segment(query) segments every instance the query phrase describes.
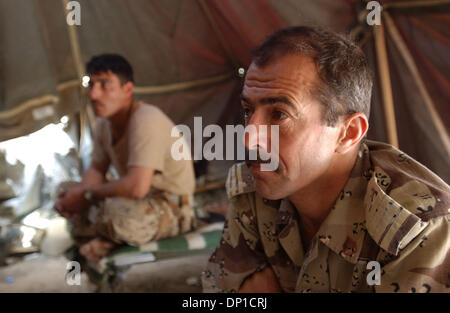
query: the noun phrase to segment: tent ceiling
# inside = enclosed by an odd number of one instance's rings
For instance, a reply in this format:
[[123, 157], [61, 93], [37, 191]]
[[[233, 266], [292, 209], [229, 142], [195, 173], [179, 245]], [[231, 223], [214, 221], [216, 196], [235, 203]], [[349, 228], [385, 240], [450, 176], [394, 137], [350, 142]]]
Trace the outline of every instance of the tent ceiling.
[[[382, 95], [378, 73], [379, 63], [372, 34], [373, 28], [357, 21], [365, 2], [353, 0], [318, 0], [314, 1], [284, 0], [123, 0], [119, 1], [99, 0], [81, 0], [81, 26], [70, 27], [66, 24], [64, 0], [0, 0], [0, 140], [6, 140], [32, 132], [64, 115], [79, 111], [87, 102], [78, 83], [85, 62], [94, 55], [106, 52], [115, 52], [124, 55], [134, 65], [137, 88], [136, 96], [159, 106], [177, 122], [191, 125], [193, 116], [203, 116], [206, 123], [237, 123], [240, 115], [238, 100], [242, 79], [237, 74], [237, 67], [248, 67], [250, 60], [250, 49], [256, 46], [264, 37], [280, 27], [291, 25], [321, 25], [337, 31], [355, 31], [359, 39], [364, 38], [364, 49], [369, 58], [376, 76], [372, 105], [370, 138], [386, 141], [387, 137]], [[450, 159], [444, 143], [450, 127], [450, 63], [448, 59], [450, 47], [450, 1], [425, 1], [379, 1], [392, 18], [393, 24], [404, 42], [422, 80], [430, 99], [426, 98], [389, 29], [385, 29], [386, 47], [398, 137], [400, 148], [438, 173], [449, 183]], [[430, 102], [444, 129], [444, 137], [436, 125], [436, 119], [430, 112]], [[415, 4], [420, 8], [408, 7]]]

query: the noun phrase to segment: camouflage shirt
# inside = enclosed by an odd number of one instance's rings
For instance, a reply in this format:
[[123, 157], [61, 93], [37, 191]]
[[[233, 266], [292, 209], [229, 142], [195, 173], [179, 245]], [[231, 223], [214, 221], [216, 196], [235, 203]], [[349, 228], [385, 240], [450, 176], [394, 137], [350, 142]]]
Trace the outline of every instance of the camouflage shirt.
[[[432, 172], [400, 151], [387, 144], [367, 141], [361, 145], [356, 162], [348, 180], [331, 210], [313, 239], [307, 252], [303, 250], [296, 208], [286, 199], [273, 201], [262, 198], [255, 190], [253, 179], [250, 172], [244, 163], [235, 165], [230, 169], [227, 182], [227, 192], [233, 206], [226, 221], [221, 241], [212, 255], [202, 276], [204, 292], [236, 292], [247, 277], [269, 265], [274, 271], [284, 292], [450, 292], [450, 250], [449, 203], [450, 187]], [[379, 263], [379, 282], [375, 275]]]

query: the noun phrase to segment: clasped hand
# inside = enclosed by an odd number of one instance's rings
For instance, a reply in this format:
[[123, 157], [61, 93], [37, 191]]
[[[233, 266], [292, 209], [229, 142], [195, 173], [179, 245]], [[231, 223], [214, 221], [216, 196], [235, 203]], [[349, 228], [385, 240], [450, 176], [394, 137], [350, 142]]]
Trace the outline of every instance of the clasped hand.
[[83, 211], [88, 208], [89, 202], [85, 199], [84, 194], [85, 191], [83, 186], [79, 185], [81, 186], [77, 186], [61, 191], [58, 196], [57, 200], [55, 204], [55, 208], [63, 217], [70, 218], [76, 217], [80, 216]]

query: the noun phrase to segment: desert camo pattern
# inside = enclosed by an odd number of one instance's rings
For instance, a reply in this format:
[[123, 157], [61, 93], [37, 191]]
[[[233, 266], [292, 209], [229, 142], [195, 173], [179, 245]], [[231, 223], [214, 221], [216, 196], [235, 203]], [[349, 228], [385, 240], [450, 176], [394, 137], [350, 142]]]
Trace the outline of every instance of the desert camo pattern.
[[[227, 193], [233, 205], [225, 224], [221, 241], [211, 256], [202, 277], [204, 292], [237, 292], [246, 278], [268, 266], [272, 267], [284, 292], [396, 292], [407, 293], [450, 292], [450, 226], [449, 203], [450, 187], [441, 179], [422, 165], [405, 154], [389, 145], [371, 141], [362, 144], [354, 167], [346, 184], [340, 193], [332, 209], [312, 241], [307, 252], [303, 249], [296, 209], [287, 199], [277, 200], [266, 200], [256, 193], [252, 175], [244, 163], [237, 164], [230, 169], [227, 182]], [[380, 265], [380, 283], [366, 282], [374, 268], [367, 266], [370, 261], [377, 261]]]
[[118, 244], [126, 244], [136, 246], [142, 245], [151, 241], [172, 237], [188, 232], [196, 227], [196, 219], [193, 204], [192, 196], [181, 196], [170, 194], [166, 192], [157, 192], [141, 200], [137, 200], [125, 198], [107, 198], [96, 206], [90, 207], [90, 214], [76, 219], [71, 219], [72, 231], [72, 235], [77, 242], [82, 243], [87, 239], [97, 236], [101, 236], [110, 240]]

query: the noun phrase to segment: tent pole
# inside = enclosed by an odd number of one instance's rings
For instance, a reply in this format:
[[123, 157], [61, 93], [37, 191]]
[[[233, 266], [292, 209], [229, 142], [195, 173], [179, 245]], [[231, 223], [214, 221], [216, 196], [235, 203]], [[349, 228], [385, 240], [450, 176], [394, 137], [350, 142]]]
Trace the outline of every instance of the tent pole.
[[[67, 23], [67, 27], [70, 45], [75, 66], [78, 77], [78, 82], [81, 82], [84, 71], [84, 67], [81, 52], [77, 30], [75, 25], [68, 25]], [[83, 116], [83, 110], [79, 113], [80, 117], [80, 130], [79, 146], [80, 148], [83, 140], [83, 138], [86, 135], [84, 126], [87, 120], [88, 124], [92, 130], [94, 126], [95, 121], [95, 117], [91, 107], [87, 103], [84, 107], [87, 118], [86, 120]], [[63, 8], [66, 12], [68, 10], [67, 7], [69, 0], [62, 0]], [[80, 95], [81, 99], [84, 99], [84, 91], [80, 88]], [[83, 108], [83, 105], [80, 106]]]
[[383, 24], [379, 25], [374, 25], [373, 27], [377, 60], [381, 86], [384, 110], [388, 140], [390, 144], [398, 148], [398, 140], [397, 129], [395, 119], [395, 115], [394, 106], [390, 76], [384, 32], [384, 28]]
[[387, 30], [392, 38], [392, 39], [404, 61], [418, 87], [420, 93], [430, 114], [432, 121], [449, 156], [450, 156], [450, 139], [445, 127], [436, 109], [432, 99], [428, 92], [413, 58], [408, 49], [403, 39], [397, 29], [392, 19], [388, 13], [384, 11], [384, 18]]
[[[74, 61], [78, 77], [81, 82], [81, 79], [83, 75], [83, 65], [80, 48], [77, 31], [76, 30], [75, 25], [69, 25], [67, 24], [69, 39], [71, 47], [72, 54]], [[64, 10], [67, 10], [67, 5], [69, 2], [69, 0], [62, 0], [62, 5], [63, 3]]]

